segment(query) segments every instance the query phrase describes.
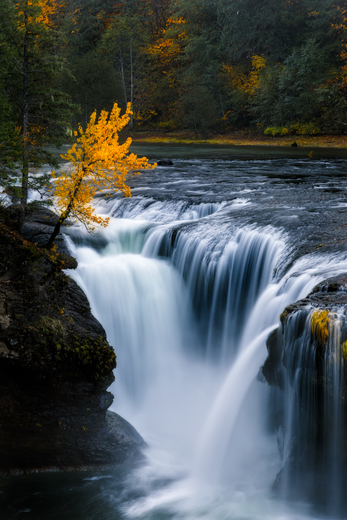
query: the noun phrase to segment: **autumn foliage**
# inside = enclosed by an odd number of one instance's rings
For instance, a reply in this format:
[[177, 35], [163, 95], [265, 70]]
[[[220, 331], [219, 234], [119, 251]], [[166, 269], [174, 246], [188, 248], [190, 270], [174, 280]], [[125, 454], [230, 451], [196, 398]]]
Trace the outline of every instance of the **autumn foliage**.
[[139, 158], [134, 154], [129, 152], [129, 148], [132, 141], [129, 137], [123, 144], [119, 144], [119, 133], [128, 123], [131, 115], [130, 104], [128, 104], [126, 112], [120, 116], [121, 110], [115, 102], [111, 113], [103, 110], [98, 118], [95, 111], [91, 116], [85, 132], [80, 124], [78, 132], [74, 132], [78, 141], [61, 157], [72, 164], [72, 171], [56, 177], [55, 171], [51, 173], [55, 178], [55, 192], [56, 204], [60, 211], [60, 218], [46, 247], [51, 247], [62, 223], [69, 217], [86, 225], [89, 229], [93, 230], [95, 223], [106, 227], [110, 219], [101, 217], [95, 213], [92, 204], [93, 199], [96, 192], [105, 190], [120, 191], [127, 197], [131, 196], [131, 189], [126, 183], [128, 174], [138, 175], [141, 170], [155, 168], [156, 164], [150, 165], [146, 157]]

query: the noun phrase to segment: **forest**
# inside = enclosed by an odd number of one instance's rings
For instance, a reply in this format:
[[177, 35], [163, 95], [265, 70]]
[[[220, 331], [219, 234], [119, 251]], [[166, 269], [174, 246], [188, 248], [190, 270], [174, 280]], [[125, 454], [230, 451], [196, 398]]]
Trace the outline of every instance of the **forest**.
[[93, 111], [110, 110], [116, 101], [124, 111], [129, 102], [133, 113], [128, 126], [131, 131], [151, 130], [168, 131], [187, 129], [200, 133], [212, 132], [225, 133], [249, 130], [273, 136], [291, 134], [343, 134], [347, 128], [347, 1], [322, 0], [127, 0], [123, 2], [112, 0], [1, 0], [0, 8], [0, 160], [10, 162], [24, 155], [28, 165], [45, 161], [45, 143], [58, 144], [71, 137], [79, 122], [85, 127]]

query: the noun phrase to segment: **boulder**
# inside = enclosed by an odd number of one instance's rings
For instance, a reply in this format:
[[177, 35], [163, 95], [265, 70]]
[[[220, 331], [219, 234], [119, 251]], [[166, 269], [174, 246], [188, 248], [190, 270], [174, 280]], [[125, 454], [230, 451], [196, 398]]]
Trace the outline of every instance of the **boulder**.
[[157, 163], [158, 166], [172, 166], [173, 164], [173, 162], [169, 159], [160, 159], [162, 160], [158, 160]]

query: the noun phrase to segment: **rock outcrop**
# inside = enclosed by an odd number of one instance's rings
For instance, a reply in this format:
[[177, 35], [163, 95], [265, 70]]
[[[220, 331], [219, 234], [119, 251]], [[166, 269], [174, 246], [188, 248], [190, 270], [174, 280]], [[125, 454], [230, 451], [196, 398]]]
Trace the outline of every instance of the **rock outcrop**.
[[[283, 466], [277, 477], [274, 487], [285, 494], [299, 498], [320, 497], [322, 504], [328, 504], [332, 496], [338, 496], [344, 500], [347, 477], [345, 470], [347, 463], [347, 373], [347, 276], [342, 276], [326, 281], [318, 285], [308, 297], [287, 307], [281, 315], [281, 326], [269, 336], [267, 343], [269, 355], [262, 369], [263, 376], [273, 388], [273, 423], [278, 435], [278, 443], [283, 460]], [[338, 475], [338, 481], [332, 481], [331, 474]]]
[[[289, 354], [286, 333], [295, 315], [295, 325], [291, 333], [291, 341], [294, 343], [302, 337], [306, 327], [308, 334], [306, 340], [315, 357], [315, 364], [316, 376], [312, 381], [312, 385], [322, 381], [321, 375], [324, 370], [324, 365], [326, 350], [326, 346], [329, 335], [328, 328], [322, 338], [324, 330], [339, 311], [339, 341], [341, 345], [340, 354], [342, 360], [347, 354], [347, 347], [344, 352], [342, 345], [347, 341], [347, 321], [344, 317], [345, 308], [347, 312], [347, 276], [343, 275], [325, 281], [316, 286], [312, 292], [305, 298], [285, 308], [281, 316], [281, 327], [273, 332], [267, 339], [268, 357], [262, 368], [262, 372], [268, 383], [272, 386], [276, 386], [283, 390], [285, 373], [288, 367]], [[308, 324], [309, 313], [314, 318]], [[299, 357], [295, 358], [299, 363]], [[301, 368], [298, 366], [292, 368]]]
[[172, 160], [168, 159], [160, 159], [162, 160], [158, 160], [157, 163], [158, 166], [172, 166], [173, 164]]
[[116, 357], [113, 349], [107, 342], [104, 330], [91, 313], [87, 298], [75, 282], [63, 273], [62, 269], [76, 267], [76, 260], [65, 253], [45, 251], [24, 238], [17, 230], [22, 229], [25, 236], [43, 244], [55, 215], [42, 211], [24, 221], [21, 208], [6, 210], [0, 208], [0, 472], [7, 473], [54, 469], [76, 469], [103, 467], [128, 462], [140, 455], [144, 441], [132, 426], [116, 414], [107, 411], [114, 398], [107, 390], [114, 378], [112, 370], [116, 367]]

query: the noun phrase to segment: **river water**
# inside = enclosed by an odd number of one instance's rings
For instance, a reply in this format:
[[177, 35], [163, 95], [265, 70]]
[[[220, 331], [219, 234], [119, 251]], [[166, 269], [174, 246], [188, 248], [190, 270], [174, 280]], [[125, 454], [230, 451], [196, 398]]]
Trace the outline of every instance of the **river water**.
[[333, 510], [309, 500], [288, 501], [288, 489], [276, 492], [272, 485], [289, 455], [278, 449], [278, 434], [271, 421], [270, 389], [259, 370], [267, 358], [266, 339], [279, 324], [279, 317], [285, 306], [305, 296], [323, 279], [347, 272], [346, 225], [347, 162], [344, 155], [315, 150], [311, 160], [307, 151], [276, 150], [271, 152], [260, 149], [181, 147], [137, 146], [134, 151], [154, 159], [170, 157], [174, 164], [131, 178], [132, 198], [98, 195], [94, 203], [99, 214], [111, 216], [110, 226], [91, 235], [77, 225], [68, 233], [67, 244], [80, 266], [69, 273], [85, 291], [95, 315], [103, 325], [117, 354], [116, 380], [110, 389], [115, 396], [112, 408], [135, 426], [148, 444], [143, 462], [135, 467], [99, 473], [55, 474], [5, 479], [0, 486], [0, 518], [102, 520], [134, 519], [153, 520], [260, 520], [333, 518]]

